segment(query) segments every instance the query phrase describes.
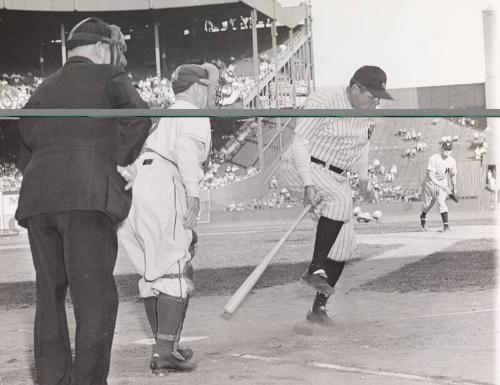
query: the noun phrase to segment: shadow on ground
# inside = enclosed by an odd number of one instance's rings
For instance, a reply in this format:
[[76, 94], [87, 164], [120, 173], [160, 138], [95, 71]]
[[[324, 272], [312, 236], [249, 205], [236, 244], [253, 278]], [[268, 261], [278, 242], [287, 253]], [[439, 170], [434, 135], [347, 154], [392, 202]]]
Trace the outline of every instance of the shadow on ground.
[[367, 282], [359, 287], [351, 290], [364, 290], [384, 292], [397, 292], [404, 293], [414, 291], [449, 292], [471, 289], [487, 289], [494, 288], [496, 283], [496, 243], [494, 239], [479, 239], [459, 242], [440, 252], [434, 253], [413, 263], [408, 264], [401, 268], [388, 274]]

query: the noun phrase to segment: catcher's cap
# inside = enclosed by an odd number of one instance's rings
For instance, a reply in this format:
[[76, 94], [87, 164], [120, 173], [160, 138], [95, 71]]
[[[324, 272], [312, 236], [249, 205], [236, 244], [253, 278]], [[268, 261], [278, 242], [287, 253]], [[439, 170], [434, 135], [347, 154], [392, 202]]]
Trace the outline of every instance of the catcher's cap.
[[367, 90], [374, 96], [378, 98], [384, 99], [388, 99], [393, 100], [392, 96], [386, 91], [386, 85], [387, 77], [384, 71], [380, 68], [376, 66], [370, 66], [366, 65], [358, 69], [354, 74], [351, 80], [351, 83], [356, 83], [362, 86]]
[[209, 85], [209, 75], [207, 70], [203, 68], [199, 65], [193, 64], [186, 64], [179, 67], [175, 71], [172, 76], [172, 87], [175, 94], [182, 92], [186, 90], [193, 84], [198, 83], [207, 86]]
[[68, 50], [84, 45], [89, 45], [97, 43], [101, 41], [110, 42], [112, 35], [111, 26], [99, 18], [88, 18], [81, 21], [73, 27], [68, 36], [67, 45]]

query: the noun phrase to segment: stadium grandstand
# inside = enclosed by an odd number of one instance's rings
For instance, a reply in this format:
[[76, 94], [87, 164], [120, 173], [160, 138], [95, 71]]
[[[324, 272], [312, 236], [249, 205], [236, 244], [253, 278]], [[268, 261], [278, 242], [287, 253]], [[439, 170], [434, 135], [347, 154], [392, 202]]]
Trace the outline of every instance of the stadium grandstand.
[[[220, 68], [223, 80], [224, 108], [300, 108], [308, 94], [316, 89], [313, 46], [312, 7], [305, 3], [292, 7], [284, 7], [274, 0], [44, 0], [0, 0], [0, 48], [3, 56], [0, 65], [0, 108], [22, 108], [37, 85], [66, 61], [66, 38], [71, 28], [85, 17], [96, 16], [120, 26], [126, 37], [129, 76], [151, 108], [166, 108], [174, 99], [169, 79], [176, 66], [185, 63], [212, 62]], [[460, 168], [459, 185], [462, 196], [485, 200], [483, 187], [489, 174], [493, 180], [496, 172], [491, 166], [488, 175], [486, 123], [482, 121], [422, 118], [392, 119], [378, 120], [370, 151], [370, 174], [377, 189], [380, 201], [404, 201], [417, 200], [428, 157], [438, 149], [438, 141], [444, 134], [456, 138], [455, 154]], [[266, 207], [289, 207], [295, 203], [278, 181], [280, 158], [291, 142], [296, 119], [261, 119], [240, 120], [213, 119], [212, 165], [203, 182], [205, 211], [226, 209], [239, 210]], [[426, 108], [485, 107], [484, 84], [390, 90], [396, 100], [387, 108]], [[0, 124], [0, 189], [3, 195], [0, 229], [15, 226], [12, 217], [15, 207], [15, 201], [22, 177], [15, 168], [17, 141], [15, 121], [2, 120]], [[357, 176], [353, 173], [351, 180], [356, 200]], [[15, 93], [2, 92], [2, 84], [15, 88]]]

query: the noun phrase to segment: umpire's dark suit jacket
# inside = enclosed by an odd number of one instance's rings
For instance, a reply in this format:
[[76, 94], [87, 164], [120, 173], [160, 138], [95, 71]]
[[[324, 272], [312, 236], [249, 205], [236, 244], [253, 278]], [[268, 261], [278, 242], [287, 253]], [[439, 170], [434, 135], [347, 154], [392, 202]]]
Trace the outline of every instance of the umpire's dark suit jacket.
[[[99, 211], [107, 214], [118, 222], [127, 216], [131, 202], [131, 193], [124, 191], [125, 181], [116, 170], [117, 164], [124, 166], [135, 160], [147, 136], [151, 124], [150, 119], [104, 119], [82, 118], [24, 118], [20, 123], [22, 149], [18, 166], [23, 174], [23, 178], [16, 218], [23, 227], [25, 218], [39, 214], [74, 210]], [[68, 60], [64, 66], [44, 81], [31, 96], [25, 108], [44, 109], [87, 108], [147, 108], [147, 104], [142, 100], [124, 72], [115, 66], [95, 64], [84, 57], [73, 57]]]

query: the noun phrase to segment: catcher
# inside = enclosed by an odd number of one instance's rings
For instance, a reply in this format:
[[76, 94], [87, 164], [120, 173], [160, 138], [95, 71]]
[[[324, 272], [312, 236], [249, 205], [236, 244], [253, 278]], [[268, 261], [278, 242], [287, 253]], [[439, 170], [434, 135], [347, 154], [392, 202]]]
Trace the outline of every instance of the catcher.
[[425, 178], [422, 187], [422, 212], [420, 216], [421, 227], [427, 231], [426, 220], [426, 216], [436, 201], [440, 212], [443, 223], [443, 231], [450, 231], [448, 220], [448, 208], [445, 201], [448, 197], [458, 202], [456, 190], [457, 168], [455, 159], [451, 156], [453, 145], [451, 138], [445, 137], [441, 141], [441, 152], [433, 155], [430, 157]]
[[[118, 232], [121, 243], [141, 277], [139, 284], [139, 289], [156, 343], [153, 348], [150, 366], [153, 373], [160, 375], [173, 371], [192, 371], [196, 366], [191, 360], [194, 351], [178, 344], [187, 309], [190, 295], [194, 288], [192, 280], [192, 267], [189, 262], [196, 252], [196, 235], [192, 230], [196, 223], [200, 207], [199, 192], [199, 182], [203, 176], [202, 166], [209, 156], [211, 140], [210, 118], [198, 118], [162, 118], [146, 140], [143, 152], [135, 163], [137, 174], [133, 187], [132, 206], [128, 217], [122, 224]], [[219, 71], [214, 65], [206, 63], [202, 65], [186, 64], [178, 68], [172, 76], [172, 85], [176, 100], [168, 109], [198, 109], [216, 106], [219, 81]]]

